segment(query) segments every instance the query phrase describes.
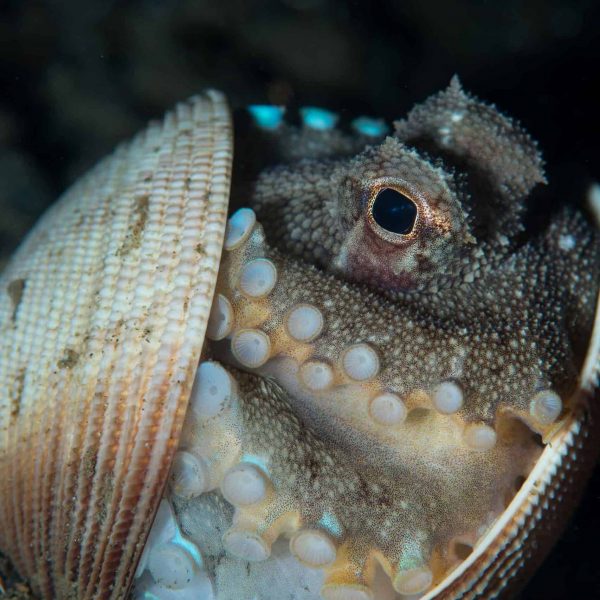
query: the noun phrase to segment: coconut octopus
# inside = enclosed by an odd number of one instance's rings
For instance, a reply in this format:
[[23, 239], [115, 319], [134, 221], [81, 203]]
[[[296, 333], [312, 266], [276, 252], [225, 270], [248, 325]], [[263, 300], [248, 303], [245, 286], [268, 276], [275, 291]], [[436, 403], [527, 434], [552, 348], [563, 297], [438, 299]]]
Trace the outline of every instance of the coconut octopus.
[[254, 105], [234, 116], [236, 158], [231, 178], [231, 116], [224, 96], [212, 90], [181, 104], [77, 183], [35, 228], [0, 278], [0, 479], [0, 547], [42, 598], [124, 600], [132, 589], [135, 600], [396, 600], [400, 598], [494, 598], [521, 584], [553, 542], [592, 461], [594, 396], [600, 369], [600, 319], [597, 306], [600, 276], [599, 200], [589, 214], [570, 205], [531, 218], [531, 192], [546, 176], [537, 146], [518, 124], [464, 91], [455, 77], [448, 88], [415, 107], [390, 130], [382, 120], [361, 117], [346, 125], [331, 111], [307, 106], [289, 118], [279, 106]]
[[206, 347], [170, 480], [170, 487], [138, 570], [138, 596], [176, 598], [177, 578], [211, 598], [364, 600], [423, 594], [466, 557], [508, 504], [541, 453], [543, 444], [569, 408], [565, 403], [574, 390], [593, 322], [600, 270], [600, 237], [581, 212], [565, 207], [534, 231], [525, 226], [526, 201], [535, 185], [546, 182], [541, 158], [534, 142], [519, 125], [465, 92], [455, 77], [448, 88], [415, 107], [389, 136], [380, 120], [358, 119], [351, 134], [334, 127], [336, 116], [321, 109], [302, 109], [302, 127], [286, 124], [278, 107], [256, 106], [236, 123], [236, 141], [243, 159], [234, 173], [232, 202], [239, 207], [229, 221]]

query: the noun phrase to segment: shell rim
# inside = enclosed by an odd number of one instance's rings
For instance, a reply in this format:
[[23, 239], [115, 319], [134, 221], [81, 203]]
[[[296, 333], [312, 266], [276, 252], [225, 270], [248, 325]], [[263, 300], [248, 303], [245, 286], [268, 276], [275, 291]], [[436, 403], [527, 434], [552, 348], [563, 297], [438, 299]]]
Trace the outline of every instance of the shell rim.
[[[491, 545], [498, 539], [509, 534], [511, 528], [520, 528], [518, 512], [528, 511], [529, 507], [535, 504], [537, 499], [546, 488], [549, 481], [548, 475], [553, 476], [553, 469], [563, 457], [567, 443], [579, 430], [582, 417], [586, 409], [586, 402], [598, 387], [598, 375], [600, 356], [600, 291], [597, 297], [594, 323], [589, 342], [589, 349], [582, 368], [579, 385], [569, 403], [573, 408], [563, 423], [546, 442], [545, 448], [525, 481], [510, 503], [499, 516], [493, 525], [476, 544], [471, 554], [443, 578], [437, 585], [422, 596], [420, 600], [433, 600], [453, 583], [457, 581], [487, 553]], [[541, 481], [543, 485], [542, 489], [537, 484]]]

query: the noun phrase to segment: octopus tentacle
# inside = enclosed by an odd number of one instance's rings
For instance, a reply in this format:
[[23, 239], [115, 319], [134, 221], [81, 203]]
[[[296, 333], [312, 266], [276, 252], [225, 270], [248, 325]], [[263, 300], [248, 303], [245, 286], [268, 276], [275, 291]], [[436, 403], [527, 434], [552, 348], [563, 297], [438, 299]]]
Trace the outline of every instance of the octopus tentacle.
[[[372, 431], [387, 420], [397, 421], [398, 417], [388, 416], [419, 408], [440, 413], [462, 430], [465, 442], [472, 447], [486, 449], [495, 444], [494, 425], [500, 411], [516, 414], [535, 430], [544, 435], [561, 415], [562, 401], [545, 363], [544, 348], [538, 350], [530, 341], [537, 334], [526, 325], [520, 330], [485, 329], [477, 319], [450, 319], [444, 329], [431, 329], [429, 312], [414, 303], [392, 304], [363, 286], [347, 283], [269, 248], [261, 225], [251, 218], [252, 224], [244, 243], [226, 253], [218, 286], [218, 307], [227, 306], [221, 322], [229, 323], [230, 339], [220, 345], [222, 351], [232, 355], [238, 366], [253, 369], [263, 367], [293, 393], [297, 385], [300, 394], [309, 404], [347, 421], [360, 430]], [[329, 402], [339, 395], [352, 396], [346, 402]], [[529, 308], [524, 304], [520, 309], [525, 321]]]
[[[393, 590], [403, 594], [419, 594], [456, 563], [460, 540], [475, 540], [502, 510], [516, 479], [526, 472], [540, 449], [526, 428], [508, 424], [505, 414], [478, 404], [472, 389], [490, 376], [466, 365], [486, 351], [486, 338], [480, 335], [473, 349], [465, 332], [430, 330], [409, 307], [391, 310], [385, 299], [285, 256], [268, 246], [261, 226], [247, 209], [231, 217], [208, 335], [211, 355], [219, 361], [201, 363], [181, 444], [171, 477], [171, 492], [182, 499], [217, 492], [233, 507], [232, 519], [222, 536], [222, 546], [230, 555], [252, 562], [268, 560], [278, 539], [289, 539], [289, 552], [302, 564], [323, 571], [323, 598], [372, 597], [378, 567], [389, 576]], [[536, 427], [558, 418], [556, 394], [540, 391]], [[397, 368], [407, 347], [422, 363], [402, 372]], [[530, 381], [520, 391], [533, 397]], [[463, 377], [465, 373], [480, 379], [474, 383]]]
[[[225, 369], [218, 362], [203, 362], [182, 439], [182, 451], [201, 458], [207, 466], [209, 484], [202, 491], [218, 490], [234, 508], [233, 520], [221, 539], [226, 552], [249, 562], [268, 560], [274, 543], [281, 537], [288, 538], [290, 554], [303, 564], [324, 571], [323, 598], [337, 598], [352, 590], [359, 597], [371, 598], [377, 564], [390, 576], [393, 587], [399, 593], [417, 593], [427, 588], [436, 574], [445, 569], [454, 561], [456, 538], [474, 537], [480, 526], [503, 509], [497, 495], [512, 488], [514, 478], [529, 467], [516, 457], [528, 445], [527, 437], [494, 449], [496, 459], [511, 476], [499, 488], [489, 472], [489, 464], [482, 453], [466, 451], [458, 438], [447, 444], [445, 450], [467, 464], [455, 474], [461, 486], [456, 489], [432, 475], [419, 484], [409, 465], [372, 465], [367, 453], [373, 449], [373, 440], [363, 447], [363, 454], [345, 452], [325, 436], [319, 436], [296, 414], [291, 396], [274, 380], [237, 370]], [[173, 483], [190, 480], [188, 462], [176, 460], [172, 474], [172, 490], [179, 498], [190, 496]], [[405, 444], [416, 443], [415, 435], [426, 445], [422, 423], [408, 423]], [[458, 493], [472, 500], [468, 511], [452, 500]], [[231, 386], [215, 386], [223, 377], [230, 377]], [[536, 446], [529, 442], [531, 452]]]

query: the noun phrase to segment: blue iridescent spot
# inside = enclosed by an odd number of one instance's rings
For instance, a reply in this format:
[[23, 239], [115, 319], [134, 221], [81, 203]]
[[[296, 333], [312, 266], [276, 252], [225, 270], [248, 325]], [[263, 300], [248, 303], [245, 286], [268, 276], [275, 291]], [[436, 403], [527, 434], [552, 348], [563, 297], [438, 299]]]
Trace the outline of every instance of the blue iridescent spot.
[[329, 511], [325, 511], [322, 516], [318, 523], [332, 535], [336, 537], [341, 536], [342, 532], [342, 528], [339, 522], [335, 516]]
[[283, 116], [285, 111], [285, 107], [270, 105], [249, 105], [247, 108], [255, 122], [260, 128], [271, 130], [277, 129], [281, 124], [283, 120]]
[[263, 471], [269, 477], [269, 471], [265, 462], [263, 459], [253, 454], [245, 453], [242, 457], [241, 462], [246, 462], [251, 464], [257, 467]]
[[371, 137], [379, 137], [388, 134], [389, 128], [383, 119], [372, 118], [370, 117], [362, 116], [352, 120], [352, 126], [355, 131], [360, 134]]
[[309, 128], [317, 130], [328, 130], [334, 128], [338, 120], [338, 115], [331, 111], [322, 108], [314, 107], [302, 107], [299, 112], [304, 125]]
[[193, 559], [197, 566], [201, 568], [203, 565], [203, 559], [197, 547], [193, 542], [182, 536], [180, 531], [178, 526], [177, 530], [170, 542], [184, 549]]

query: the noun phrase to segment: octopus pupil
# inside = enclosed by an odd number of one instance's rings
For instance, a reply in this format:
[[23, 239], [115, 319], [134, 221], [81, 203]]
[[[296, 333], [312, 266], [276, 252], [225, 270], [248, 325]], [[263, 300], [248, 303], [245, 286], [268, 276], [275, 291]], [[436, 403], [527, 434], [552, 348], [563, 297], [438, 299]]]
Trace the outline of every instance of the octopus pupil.
[[372, 216], [376, 223], [385, 230], [393, 233], [405, 235], [410, 233], [414, 226], [417, 215], [417, 208], [414, 202], [402, 193], [390, 188], [385, 188], [378, 193], [372, 206]]

